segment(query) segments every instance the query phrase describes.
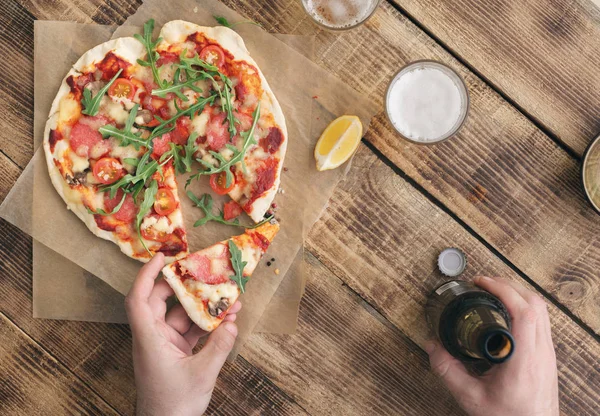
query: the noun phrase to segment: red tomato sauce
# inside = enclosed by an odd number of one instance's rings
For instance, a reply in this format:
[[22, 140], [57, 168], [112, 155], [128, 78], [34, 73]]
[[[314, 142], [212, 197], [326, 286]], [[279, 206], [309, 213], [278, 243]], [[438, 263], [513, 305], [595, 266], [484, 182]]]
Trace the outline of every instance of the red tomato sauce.
[[123, 71], [120, 76], [125, 78], [125, 74], [124, 74], [131, 65], [130, 63], [124, 60], [112, 52], [109, 52], [104, 58], [103, 60], [96, 65], [96, 68], [102, 71], [102, 80], [107, 81], [113, 78], [120, 69], [124, 70]]
[[247, 212], [251, 212], [251, 204], [265, 192], [271, 188], [275, 182], [277, 174], [277, 170], [279, 162], [275, 158], [271, 158], [264, 161], [263, 165], [258, 168], [256, 173], [257, 177], [256, 181], [252, 187], [251, 197], [244, 206], [244, 210]]
[[50, 130], [49, 137], [49, 144], [51, 152], [54, 152], [54, 149], [57, 142], [63, 139], [63, 134], [56, 130]]
[[277, 152], [283, 142], [283, 136], [281, 130], [277, 127], [270, 127], [268, 135], [264, 138], [260, 139], [259, 145], [268, 153], [273, 154]]

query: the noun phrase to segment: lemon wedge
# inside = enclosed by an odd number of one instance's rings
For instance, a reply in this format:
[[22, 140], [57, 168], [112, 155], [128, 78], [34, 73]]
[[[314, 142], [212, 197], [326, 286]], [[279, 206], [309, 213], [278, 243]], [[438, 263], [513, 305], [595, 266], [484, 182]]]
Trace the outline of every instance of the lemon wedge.
[[363, 128], [360, 119], [356, 116], [344, 115], [331, 122], [322, 134], [317, 143], [315, 149], [314, 154], [318, 171], [330, 170], [338, 167], [348, 160], [355, 152], [361, 140]]

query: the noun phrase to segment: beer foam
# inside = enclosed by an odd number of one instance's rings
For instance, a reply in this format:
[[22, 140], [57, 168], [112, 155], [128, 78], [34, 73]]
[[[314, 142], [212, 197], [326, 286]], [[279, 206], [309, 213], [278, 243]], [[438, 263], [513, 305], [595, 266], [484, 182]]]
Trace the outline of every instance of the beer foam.
[[358, 24], [368, 18], [378, 4], [378, 0], [303, 0], [303, 3], [308, 13], [318, 22], [326, 26], [337, 29], [347, 28]]
[[466, 109], [466, 103], [455, 76], [451, 75], [441, 69], [430, 67], [418, 67], [407, 72], [401, 73], [392, 81], [387, 97], [387, 111], [393, 125], [405, 137], [416, 141], [427, 142], [433, 142], [444, 138], [455, 129], [465, 115]]

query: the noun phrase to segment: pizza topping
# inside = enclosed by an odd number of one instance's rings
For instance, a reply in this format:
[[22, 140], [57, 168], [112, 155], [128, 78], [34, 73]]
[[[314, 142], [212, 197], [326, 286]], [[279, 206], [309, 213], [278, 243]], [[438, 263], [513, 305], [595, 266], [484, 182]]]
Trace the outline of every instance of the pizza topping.
[[160, 57], [157, 61], [157, 66], [162, 66], [166, 64], [168, 64], [175, 63], [179, 61], [179, 55], [175, 53], [169, 52], [160, 52]]
[[99, 159], [107, 154], [111, 151], [111, 146], [109, 141], [105, 140], [101, 140], [101, 141], [95, 144], [89, 151], [89, 157], [92, 159]]
[[227, 142], [229, 142], [230, 137], [228, 131], [227, 123], [225, 121], [226, 117], [226, 113], [221, 113], [211, 116], [208, 124], [206, 129], [207, 145], [210, 150], [217, 151], [224, 147]]
[[91, 128], [89, 125], [78, 122], [72, 128], [70, 134], [70, 147], [74, 150], [77, 155], [84, 157], [89, 155], [89, 151], [98, 143], [102, 141], [102, 135], [97, 131]]
[[208, 305], [208, 310], [210, 315], [214, 317], [221, 318], [228, 309], [230, 305], [229, 304], [229, 300], [226, 298], [222, 297], [217, 303], [213, 303], [209, 302]]
[[125, 99], [130, 100], [132, 99], [135, 93], [135, 88], [134, 84], [130, 81], [123, 78], [119, 78], [112, 84], [108, 90], [108, 94], [111, 98], [119, 100]]
[[235, 185], [235, 180], [231, 181], [228, 187], [226, 183], [227, 179], [226, 171], [220, 173], [214, 174], [210, 176], [210, 185], [214, 192], [219, 195], [225, 195], [231, 191]]
[[251, 212], [252, 203], [270, 189], [271, 189], [275, 182], [277, 174], [278, 160], [273, 158], [269, 158], [256, 170], [256, 180], [252, 187], [252, 193], [250, 199], [244, 204], [244, 208], [247, 212]]
[[197, 253], [193, 253], [184, 260], [181, 263], [189, 273], [194, 280], [210, 285], [215, 285], [229, 282], [228, 277], [221, 273], [217, 274], [212, 273], [211, 268], [211, 259], [204, 255]]
[[242, 209], [237, 202], [233, 201], [228, 202], [224, 204], [223, 212], [223, 216], [226, 221], [229, 221], [237, 217], [242, 213]]
[[215, 45], [210, 45], [203, 48], [200, 53], [200, 58], [204, 61], [219, 68], [222, 68], [225, 62], [225, 55], [223, 50], [219, 46]]
[[172, 141], [172, 133], [166, 133], [161, 136], [154, 138], [152, 142], [153, 144], [153, 154], [159, 157], [161, 156], [170, 150], [170, 145], [169, 145]]
[[189, 116], [184, 116], [177, 119], [176, 124], [175, 130], [173, 130], [172, 135], [172, 141], [177, 144], [181, 145], [185, 145], [190, 135], [190, 128], [191, 120]]
[[120, 162], [116, 159], [108, 157], [101, 159], [97, 161], [93, 168], [93, 175], [100, 183], [105, 184], [111, 184], [115, 182], [121, 178], [125, 174], [124, 169]]
[[137, 208], [131, 194], [126, 194], [124, 201], [123, 198], [124, 193], [120, 189], [116, 194], [114, 198], [110, 198], [108, 191], [104, 195], [104, 204], [106, 211], [110, 213], [114, 211], [119, 205], [123, 201], [121, 206], [113, 215], [115, 219], [122, 221], [127, 223], [132, 221], [135, 217], [137, 212]]
[[262, 148], [267, 152], [273, 154], [277, 152], [283, 141], [283, 136], [281, 130], [277, 127], [271, 127], [266, 137], [261, 139], [259, 143]]
[[98, 113], [102, 99], [105, 94], [110, 87], [121, 73], [122, 69], [119, 69], [111, 80], [103, 87], [92, 97], [92, 91], [88, 88], [84, 88], [83, 93], [83, 97], [81, 101], [84, 108], [81, 113], [91, 116], [94, 116]]
[[168, 215], [174, 211], [177, 207], [177, 203], [173, 194], [168, 188], [163, 187], [158, 189], [155, 202], [154, 203], [154, 209], [159, 215], [164, 216]]
[[156, 216], [152, 215], [145, 218], [142, 223], [140, 229], [143, 239], [161, 242], [166, 242], [169, 238], [170, 234], [172, 234], [174, 229], [168, 217], [164, 216]]
[[250, 235], [252, 239], [256, 246], [260, 248], [262, 251], [266, 251], [268, 248], [270, 244], [269, 240], [264, 236], [261, 234], [257, 232], [247, 231], [247, 234]]
[[240, 250], [232, 240], [228, 240], [228, 246], [230, 254], [231, 263], [234, 271], [234, 275], [230, 278], [238, 285], [241, 293], [245, 293], [245, 285], [250, 278], [243, 275], [243, 271], [247, 263], [246, 261], [242, 261], [242, 253]]
[[131, 64], [118, 56], [112, 52], [108, 52], [102, 61], [96, 65], [96, 68], [102, 72], [101, 79], [107, 81], [112, 78], [116, 78], [120, 73], [128, 68]]
[[58, 141], [63, 139], [63, 135], [57, 130], [50, 130], [49, 135], [49, 144], [51, 152], [55, 152], [54, 151], [55, 146]]

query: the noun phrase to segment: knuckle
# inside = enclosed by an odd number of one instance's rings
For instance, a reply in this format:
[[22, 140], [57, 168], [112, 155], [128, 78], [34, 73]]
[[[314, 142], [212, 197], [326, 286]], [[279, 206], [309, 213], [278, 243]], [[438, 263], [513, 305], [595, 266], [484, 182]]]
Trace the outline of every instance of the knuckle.
[[547, 306], [546, 302], [542, 299], [542, 297], [537, 294], [533, 294], [530, 299], [530, 304], [534, 307], [539, 310], [546, 310]]

